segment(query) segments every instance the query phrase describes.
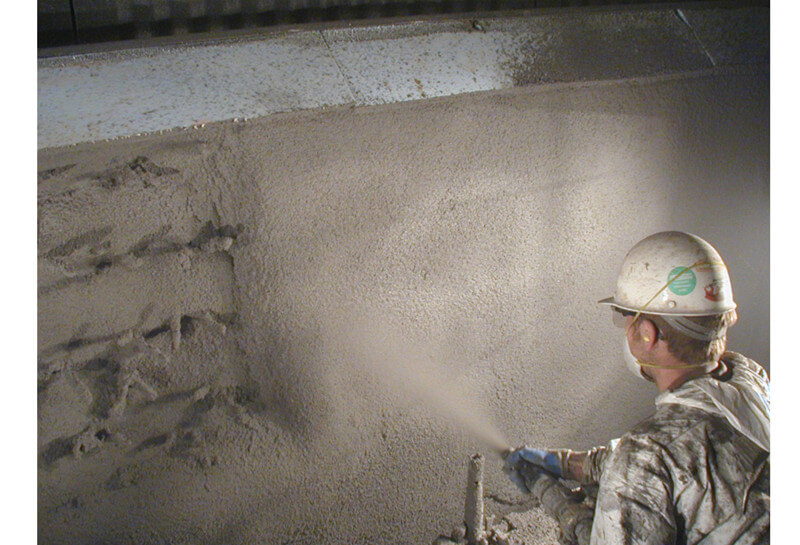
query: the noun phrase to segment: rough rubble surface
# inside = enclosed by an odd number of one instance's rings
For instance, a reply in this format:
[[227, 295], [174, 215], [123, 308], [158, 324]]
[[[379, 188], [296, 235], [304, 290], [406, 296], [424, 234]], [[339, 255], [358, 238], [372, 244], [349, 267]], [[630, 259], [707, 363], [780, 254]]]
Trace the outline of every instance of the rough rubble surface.
[[[530, 499], [524, 499], [516, 503], [513, 511], [507, 511], [507, 507], [501, 510], [505, 515], [488, 515], [485, 530], [479, 541], [485, 545], [561, 545], [558, 538], [559, 530], [556, 521], [545, 513], [540, 507], [535, 507]], [[464, 524], [454, 527], [450, 534], [437, 536], [432, 545], [468, 545]]]
[[[650, 231], [685, 228], [713, 240], [734, 271], [742, 319], [730, 338], [735, 348], [769, 365], [768, 335], [760, 335], [768, 294], [768, 73], [740, 71], [648, 80], [529, 88], [399, 105], [286, 114], [240, 123], [209, 124], [204, 129], [40, 151], [38, 171], [38, 531], [41, 544], [287, 544], [428, 543], [463, 520], [466, 461], [472, 452], [487, 452], [484, 485], [488, 513], [524, 543], [554, 543], [552, 522], [536, 511], [520, 512], [519, 498], [476, 429], [498, 428], [510, 443], [585, 448], [619, 435], [649, 413], [653, 394], [627, 375], [619, 359], [619, 335], [595, 301], [608, 295], [625, 249]], [[419, 395], [432, 383], [466, 392], [448, 405]], [[428, 354], [437, 372], [420, 379], [411, 372], [418, 354]], [[471, 419], [458, 419], [452, 405], [470, 409]]]

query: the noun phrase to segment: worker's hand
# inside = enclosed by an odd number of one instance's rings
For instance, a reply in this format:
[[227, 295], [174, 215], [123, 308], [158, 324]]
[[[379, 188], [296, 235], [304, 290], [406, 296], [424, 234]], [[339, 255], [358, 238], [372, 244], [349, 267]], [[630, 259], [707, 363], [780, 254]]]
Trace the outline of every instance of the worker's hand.
[[524, 446], [512, 451], [505, 459], [505, 464], [507, 468], [517, 468], [520, 464], [525, 463], [536, 465], [540, 467], [552, 475], [559, 478], [563, 477], [561, 461], [558, 451], [541, 449]]
[[557, 451], [538, 449], [525, 446], [512, 451], [505, 459], [504, 470], [511, 480], [525, 493], [529, 493], [539, 474], [544, 471], [557, 478], [562, 478], [562, 469], [560, 457]]

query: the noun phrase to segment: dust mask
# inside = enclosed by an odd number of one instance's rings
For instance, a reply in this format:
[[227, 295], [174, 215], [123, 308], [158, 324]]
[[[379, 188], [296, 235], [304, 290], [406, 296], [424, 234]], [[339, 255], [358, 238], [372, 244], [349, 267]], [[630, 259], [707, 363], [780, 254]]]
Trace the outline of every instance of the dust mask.
[[636, 358], [632, 353], [629, 346], [627, 336], [627, 334], [623, 339], [623, 358], [628, 370], [637, 377], [643, 380], [651, 381], [643, 372], [641, 366]]

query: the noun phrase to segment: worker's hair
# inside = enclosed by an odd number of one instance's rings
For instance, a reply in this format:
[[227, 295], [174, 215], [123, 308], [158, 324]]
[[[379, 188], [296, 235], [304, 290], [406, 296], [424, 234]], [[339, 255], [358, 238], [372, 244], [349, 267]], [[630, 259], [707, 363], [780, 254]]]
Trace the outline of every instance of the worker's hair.
[[653, 322], [667, 342], [669, 352], [681, 361], [690, 364], [698, 364], [710, 361], [718, 361], [726, 349], [727, 341], [727, 329], [734, 325], [738, 319], [738, 312], [734, 309], [719, 315], [685, 317], [690, 320], [712, 330], [720, 330], [723, 334], [720, 338], [710, 341], [693, 339], [674, 329], [660, 316], [647, 314], [642, 314], [641, 317]]

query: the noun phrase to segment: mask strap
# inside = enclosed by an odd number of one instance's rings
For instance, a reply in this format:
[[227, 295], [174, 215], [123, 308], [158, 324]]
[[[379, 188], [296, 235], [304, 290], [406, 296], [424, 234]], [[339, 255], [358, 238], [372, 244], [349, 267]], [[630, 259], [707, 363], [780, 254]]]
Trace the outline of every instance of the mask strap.
[[683, 369], [698, 368], [707, 366], [710, 362], [705, 362], [698, 364], [689, 364], [677, 366], [669, 366], [642, 362], [637, 359], [636, 363], [643, 367], [655, 368], [664, 369]]

